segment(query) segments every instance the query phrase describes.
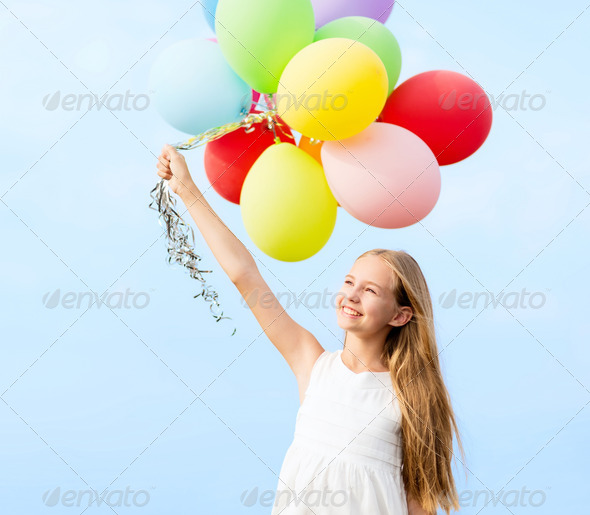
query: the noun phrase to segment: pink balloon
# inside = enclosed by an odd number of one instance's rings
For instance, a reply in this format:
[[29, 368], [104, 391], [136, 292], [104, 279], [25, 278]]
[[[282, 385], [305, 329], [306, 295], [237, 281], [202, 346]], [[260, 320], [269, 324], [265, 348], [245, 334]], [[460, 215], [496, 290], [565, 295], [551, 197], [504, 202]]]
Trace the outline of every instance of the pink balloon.
[[338, 141], [327, 141], [323, 144], [321, 155], [328, 184], [334, 196], [342, 207], [355, 218], [369, 225], [388, 229], [408, 227], [427, 217], [437, 203], [441, 188], [440, 168], [435, 156], [426, 143], [407, 129], [387, 123], [375, 122], [362, 132], [350, 138]]
[[259, 102], [261, 95], [260, 93], [254, 90], [252, 90], [253, 94], [252, 105], [249, 113], [253, 113], [257, 111], [260, 111], [259, 106], [256, 104]]

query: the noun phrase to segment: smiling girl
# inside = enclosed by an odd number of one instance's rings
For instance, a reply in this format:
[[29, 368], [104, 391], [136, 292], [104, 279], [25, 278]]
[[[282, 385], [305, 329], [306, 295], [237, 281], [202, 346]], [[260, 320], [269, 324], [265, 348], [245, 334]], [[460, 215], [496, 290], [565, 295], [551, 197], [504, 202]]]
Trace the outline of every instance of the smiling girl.
[[[246, 301], [266, 335], [288, 363], [297, 380], [301, 405], [297, 414], [294, 437], [281, 467], [272, 515], [386, 515], [431, 515], [440, 507], [447, 513], [460, 509], [451, 467], [453, 455], [453, 433], [463, 457], [463, 451], [449, 395], [444, 383], [438, 358], [431, 298], [425, 279], [417, 262], [406, 252], [381, 249], [367, 251], [357, 258], [346, 277], [337, 298], [336, 313], [338, 324], [345, 332], [343, 348], [333, 352], [324, 349], [315, 337], [291, 318], [280, 304], [261, 275], [251, 254], [214, 212], [192, 180], [183, 156], [170, 145], [165, 145], [158, 161], [158, 174], [183, 201], [218, 262]], [[272, 302], [257, 303], [256, 298], [271, 298]]]

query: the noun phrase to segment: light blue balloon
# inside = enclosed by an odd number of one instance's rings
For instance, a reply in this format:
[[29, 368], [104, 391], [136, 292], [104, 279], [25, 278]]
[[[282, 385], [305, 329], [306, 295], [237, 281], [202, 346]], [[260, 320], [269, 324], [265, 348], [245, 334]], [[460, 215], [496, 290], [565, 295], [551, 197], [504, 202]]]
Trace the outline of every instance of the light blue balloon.
[[231, 68], [225, 59], [217, 43], [200, 39], [186, 39], [176, 43], [165, 49], [159, 54], [152, 66], [149, 79], [150, 89], [154, 91], [156, 108], [165, 121], [178, 130], [193, 135], [199, 134], [209, 129], [240, 120], [248, 113], [252, 104], [252, 89]]
[[207, 22], [211, 29], [215, 32], [215, 16], [217, 5], [219, 0], [202, 0], [202, 6], [205, 16]]

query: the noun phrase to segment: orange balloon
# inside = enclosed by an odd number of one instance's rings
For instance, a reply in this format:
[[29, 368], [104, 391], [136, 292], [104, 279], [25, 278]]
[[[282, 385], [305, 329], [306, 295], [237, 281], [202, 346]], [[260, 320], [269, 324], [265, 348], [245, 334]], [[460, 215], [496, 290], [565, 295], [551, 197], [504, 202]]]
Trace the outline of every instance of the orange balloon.
[[321, 150], [323, 143], [322, 141], [312, 143], [310, 138], [306, 136], [302, 135], [299, 145], [299, 149], [300, 148], [313, 157], [317, 161], [322, 165], [321, 154]]
[[[310, 138], [306, 136], [302, 135], [301, 140], [300, 138], [299, 148], [303, 150], [315, 159], [319, 164], [323, 166], [321, 156], [321, 150], [324, 143], [323, 141], [316, 142], [312, 143]], [[341, 207], [339, 203], [338, 202], [338, 207]]]

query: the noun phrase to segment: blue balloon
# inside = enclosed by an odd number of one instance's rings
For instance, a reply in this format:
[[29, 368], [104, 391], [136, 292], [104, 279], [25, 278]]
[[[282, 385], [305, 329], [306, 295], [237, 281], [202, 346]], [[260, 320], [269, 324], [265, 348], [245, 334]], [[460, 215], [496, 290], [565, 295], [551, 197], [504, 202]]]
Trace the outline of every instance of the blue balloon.
[[206, 18], [206, 20], [211, 29], [215, 32], [215, 16], [218, 0], [203, 0], [202, 5], [203, 10]]
[[152, 66], [149, 79], [150, 89], [154, 91], [156, 108], [165, 121], [178, 130], [193, 135], [199, 134], [209, 129], [240, 120], [248, 113], [252, 104], [252, 89], [233, 70], [226, 61], [218, 44], [211, 41], [199, 39], [186, 39], [176, 43], [165, 49], [159, 54]]

